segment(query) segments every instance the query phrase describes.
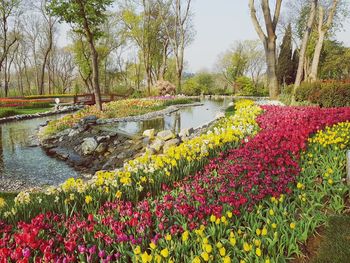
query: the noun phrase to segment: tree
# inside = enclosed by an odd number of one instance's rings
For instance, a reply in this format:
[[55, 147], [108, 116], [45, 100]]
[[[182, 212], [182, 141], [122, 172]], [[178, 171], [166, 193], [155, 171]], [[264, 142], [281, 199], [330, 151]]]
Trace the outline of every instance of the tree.
[[320, 79], [332, 79], [341, 80], [345, 79], [345, 80], [350, 78], [350, 48], [343, 45], [343, 43], [333, 40], [326, 40], [320, 57], [319, 74]]
[[244, 75], [246, 71], [248, 68], [248, 58], [245, 52], [244, 51], [244, 47], [243, 43], [239, 42], [237, 42], [233, 49], [228, 51], [219, 58], [218, 66], [219, 70], [223, 75], [225, 79], [229, 86], [233, 87], [237, 78]]
[[143, 0], [141, 1], [136, 1], [137, 6], [127, 5], [129, 6], [123, 8], [122, 19], [126, 29], [127, 36], [138, 46], [146, 74], [146, 77], [148, 93], [150, 94], [152, 85], [154, 84], [156, 80], [164, 78], [166, 67], [167, 59], [169, 55], [168, 49], [169, 43], [169, 39], [164, 31], [161, 23], [159, 5], [156, 1], [150, 0]]
[[49, 0], [49, 7], [53, 15], [59, 17], [61, 22], [63, 21], [72, 24], [74, 31], [84, 36], [89, 44], [91, 54], [93, 77], [93, 86], [97, 108], [102, 111], [102, 105], [99, 78], [99, 62], [98, 53], [96, 49], [95, 42], [97, 40], [102, 36], [101, 25], [105, 22], [107, 17], [106, 12], [107, 7], [111, 5], [113, 1], [111, 0]]
[[46, 69], [50, 54], [53, 48], [54, 34], [55, 30], [55, 26], [57, 22], [57, 18], [54, 17], [48, 12], [47, 7], [47, 1], [49, 0], [40, 0], [40, 4], [37, 8], [39, 9], [42, 16], [45, 22], [43, 26], [44, 26], [45, 36], [46, 40], [43, 49], [44, 54], [41, 69], [40, 79], [39, 86], [39, 94], [43, 94], [44, 92], [45, 70]]
[[269, 0], [261, 0], [261, 7], [265, 23], [266, 31], [266, 35], [263, 29], [258, 20], [256, 12], [255, 4], [255, 0], [249, 0], [249, 5], [251, 18], [255, 29], [258, 35], [264, 46], [267, 66], [267, 76], [268, 84], [270, 95], [273, 99], [279, 95], [279, 88], [277, 76], [277, 70], [276, 47], [276, 40], [277, 38], [276, 33], [276, 29], [279, 21], [282, 3], [282, 0], [276, 0], [275, 5], [273, 17], [272, 18]]
[[316, 14], [316, 10], [318, 5], [318, 0], [310, 0], [310, 6], [309, 10], [310, 10], [308, 17], [307, 23], [305, 27], [302, 39], [299, 55], [299, 60], [296, 78], [293, 90], [292, 101], [292, 102], [296, 101], [294, 97], [296, 90], [300, 85], [303, 77], [303, 73], [304, 67], [307, 48], [310, 36], [314, 22]]
[[280, 49], [280, 52], [278, 60], [277, 71], [278, 78], [279, 84], [284, 84], [288, 85], [294, 82], [293, 73], [294, 68], [292, 67], [293, 63], [292, 59], [293, 55], [292, 36], [292, 31], [291, 24], [289, 24], [285, 32]]
[[[8, 59], [9, 54], [16, 44], [19, 39], [17, 29], [18, 23], [17, 16], [20, 11], [20, 7], [21, 1], [19, 0], [5, 0], [0, 2], [0, 42], [0, 69], [4, 74], [4, 81], [5, 85], [4, 86], [5, 96], [8, 96], [8, 91], [9, 87], [8, 76], [9, 69], [8, 64]], [[11, 23], [14, 26], [11, 30]]]
[[217, 64], [218, 69], [226, 80], [227, 85], [233, 87], [237, 78], [248, 74], [256, 85], [264, 69], [265, 62], [264, 53], [263, 49], [259, 40], [246, 40], [244, 41], [240, 41], [235, 44], [232, 49], [229, 50], [219, 57], [219, 60]]
[[328, 8], [321, 4], [320, 4], [318, 8], [319, 13], [318, 18], [318, 39], [316, 44], [312, 62], [310, 74], [309, 74], [308, 78], [311, 82], [315, 82], [317, 80], [319, 64], [321, 54], [325, 38], [327, 33], [330, 29], [332, 25], [334, 17], [335, 17], [337, 10], [339, 6], [339, 0], [332, 0], [332, 5]]
[[181, 92], [181, 84], [184, 67], [184, 60], [185, 48], [192, 40], [193, 33], [192, 25], [191, 0], [166, 0], [162, 2], [162, 0], [158, 0], [160, 8], [160, 14], [162, 23], [169, 40], [170, 45], [173, 53], [175, 57], [177, 76], [177, 86], [178, 92]]

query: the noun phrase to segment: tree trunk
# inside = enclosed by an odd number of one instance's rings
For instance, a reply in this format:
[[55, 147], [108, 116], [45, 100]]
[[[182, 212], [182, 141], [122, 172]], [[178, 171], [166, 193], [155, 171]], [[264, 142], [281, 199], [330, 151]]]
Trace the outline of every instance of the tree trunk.
[[45, 70], [48, 58], [49, 55], [52, 49], [53, 42], [52, 39], [52, 30], [50, 27], [49, 32], [49, 45], [46, 51], [44, 56], [44, 60], [42, 65], [41, 74], [40, 83], [39, 87], [40, 95], [44, 94], [44, 88]]
[[274, 39], [273, 41], [271, 41], [267, 42], [265, 49], [266, 58], [267, 64], [267, 75], [269, 91], [269, 94], [271, 98], [277, 98], [279, 94], [279, 87], [277, 75], [276, 64], [277, 66], [276, 59], [276, 43]]
[[95, 47], [94, 42], [92, 38], [90, 38], [89, 41], [92, 56], [92, 60], [93, 78], [93, 86], [95, 97], [96, 105], [97, 109], [101, 111], [102, 109], [102, 105], [100, 89], [99, 82], [99, 71], [98, 58], [98, 54]]
[[324, 9], [321, 5], [319, 8], [319, 15], [318, 36], [318, 40], [315, 49], [312, 63], [310, 75], [308, 77], [309, 81], [314, 82], [317, 80], [319, 63], [323, 46], [325, 37], [327, 33], [333, 22], [334, 17], [338, 6], [339, 0], [333, 0], [333, 4], [329, 12], [329, 15], [325, 24], [324, 23]]
[[181, 94], [182, 88], [182, 69], [179, 69], [177, 72], [177, 93], [180, 94]]
[[296, 90], [300, 85], [302, 81], [304, 66], [306, 54], [307, 47], [314, 22], [316, 14], [317, 4], [318, 6], [318, 0], [312, 0], [310, 14], [308, 20], [307, 27], [304, 34], [299, 55], [299, 60], [298, 67], [295, 84], [293, 89], [292, 102], [295, 102], [295, 94]]
[[276, 44], [276, 30], [280, 15], [282, 0], [275, 0], [275, 8], [273, 16], [271, 16], [271, 11], [268, 0], [261, 0], [261, 6], [265, 23], [266, 35], [262, 28], [257, 17], [254, 0], [250, 0], [249, 3], [250, 14], [253, 25], [258, 35], [264, 46], [265, 50], [265, 54], [267, 66], [267, 80], [269, 89], [270, 97], [274, 98], [278, 97], [279, 93], [279, 88], [277, 74]]

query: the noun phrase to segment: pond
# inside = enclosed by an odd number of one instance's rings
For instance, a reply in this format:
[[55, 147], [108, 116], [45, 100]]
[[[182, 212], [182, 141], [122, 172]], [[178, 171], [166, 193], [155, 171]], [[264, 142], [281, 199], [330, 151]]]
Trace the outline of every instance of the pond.
[[220, 99], [201, 99], [201, 103], [204, 104], [200, 106], [188, 107], [180, 108], [178, 111], [166, 116], [144, 121], [134, 122], [121, 122], [114, 124], [108, 125], [131, 135], [142, 135], [143, 131], [149, 129], [155, 129], [156, 131], [165, 130], [171, 130], [175, 133], [179, 133], [183, 129], [196, 128], [202, 125], [215, 119], [216, 115], [231, 102], [232, 102], [232, 98], [224, 98]]
[[62, 115], [52, 116], [2, 124], [0, 126], [1, 135], [0, 154], [0, 191], [13, 189], [14, 190], [36, 186], [47, 185], [56, 185], [62, 183], [67, 179], [71, 177], [78, 177], [77, 172], [62, 161], [47, 156], [44, 150], [37, 146], [39, 143], [37, 137], [38, 127], [47, 121], [62, 117]]
[[[57, 185], [72, 177], [76, 178], [81, 175], [66, 163], [55, 158], [49, 157], [43, 149], [39, 146], [37, 135], [39, 126], [47, 121], [62, 117], [63, 115], [52, 116], [2, 124], [0, 126], [1, 135], [0, 150], [0, 191], [20, 190], [32, 187], [47, 185]], [[202, 99], [203, 106], [195, 106], [182, 108], [178, 111], [167, 116], [150, 120], [137, 122], [125, 122], [110, 124], [111, 128], [117, 130], [122, 131], [131, 135], [141, 135], [145, 129], [165, 130], [168, 129], [177, 133], [186, 128], [195, 128], [215, 119], [217, 114], [233, 100], [225, 97], [225, 99], [216, 100]]]

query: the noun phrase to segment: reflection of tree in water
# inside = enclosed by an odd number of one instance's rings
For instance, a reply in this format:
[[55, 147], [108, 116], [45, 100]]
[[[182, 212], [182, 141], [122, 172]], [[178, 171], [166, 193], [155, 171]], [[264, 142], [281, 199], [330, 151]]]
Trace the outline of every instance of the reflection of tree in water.
[[142, 131], [144, 131], [150, 129], [154, 129], [157, 131], [165, 130], [169, 129], [175, 133], [179, 133], [181, 130], [181, 115], [179, 112], [175, 112], [177, 113], [171, 115], [169, 119], [169, 117], [159, 118], [148, 120], [142, 122]]
[[178, 133], [180, 133], [181, 129], [181, 114], [178, 112], [176, 112], [174, 120], [173, 131], [173, 132]]
[[142, 122], [142, 131], [144, 131], [150, 129], [154, 129], [160, 131], [165, 129], [165, 119], [163, 118], [157, 118], [155, 119], [147, 120]]

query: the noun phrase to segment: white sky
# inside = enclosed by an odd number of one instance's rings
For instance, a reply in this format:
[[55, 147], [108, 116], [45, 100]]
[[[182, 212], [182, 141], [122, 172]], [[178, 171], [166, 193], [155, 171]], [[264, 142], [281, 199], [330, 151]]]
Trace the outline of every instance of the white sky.
[[[248, 1], [244, 0], [195, 0], [193, 8], [195, 13], [194, 22], [197, 33], [195, 40], [187, 50], [185, 55], [188, 65], [188, 70], [194, 72], [205, 69], [212, 70], [219, 55], [228, 49], [236, 40], [259, 39], [254, 29], [250, 19], [248, 7]], [[337, 33], [337, 40], [342, 41], [348, 46], [350, 46], [350, 20], [344, 26], [345, 31]]]

